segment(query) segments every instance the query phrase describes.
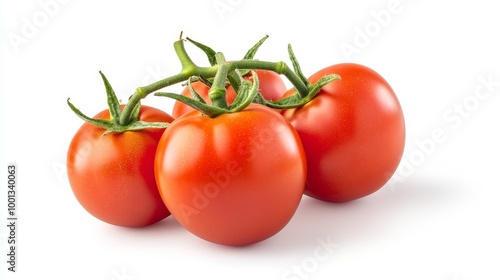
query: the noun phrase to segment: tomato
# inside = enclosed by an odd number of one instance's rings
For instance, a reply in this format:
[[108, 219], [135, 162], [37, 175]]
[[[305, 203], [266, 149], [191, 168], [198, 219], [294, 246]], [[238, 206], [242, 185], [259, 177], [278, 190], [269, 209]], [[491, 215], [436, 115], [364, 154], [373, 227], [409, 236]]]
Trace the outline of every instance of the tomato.
[[[257, 73], [259, 80], [259, 91], [266, 100], [270, 100], [272, 101], [280, 99], [286, 91], [286, 86], [280, 76], [273, 71], [263, 70], [253, 70]], [[186, 113], [195, 110], [184, 103], [176, 101], [173, 108], [172, 115], [175, 119]], [[208, 95], [209, 87], [200, 82], [193, 82], [192, 85], [195, 91], [210, 105], [210, 100]], [[236, 97], [236, 93], [232, 87], [227, 86], [226, 100], [228, 104], [232, 103]], [[182, 95], [191, 97], [190, 89], [187, 86], [181, 93]], [[245, 78], [252, 81], [252, 77], [250, 73]]]
[[[103, 221], [114, 225], [132, 227], [146, 226], [157, 222], [170, 215], [159, 194], [154, 176], [154, 158], [158, 142], [165, 129], [148, 129], [137, 131], [128, 131], [121, 133], [103, 135], [105, 129], [86, 123], [81, 126], [70, 143], [67, 156], [67, 173], [72, 190], [77, 200], [90, 214]], [[154, 122], [172, 122], [173, 118], [163, 111], [143, 105], [140, 110], [139, 120]], [[110, 119], [109, 109], [96, 114], [97, 119]]]
[[347, 63], [330, 66], [317, 72], [308, 79], [312, 84], [322, 77], [331, 74], [339, 74], [342, 79], [326, 85], [312, 101], [302, 107], [285, 111], [284, 115], [296, 129], [302, 141], [307, 156], [308, 174], [305, 194], [322, 200], [334, 202], [344, 202], [360, 198], [375, 192], [387, 182], [395, 171], [401, 159], [405, 142], [405, 125], [401, 106], [393, 90], [384, 78], [368, 67], [356, 64]]
[[213, 243], [236, 246], [252, 244], [273, 236], [287, 224], [295, 212], [302, 197], [306, 178], [306, 166], [305, 155], [298, 135], [291, 125], [277, 111], [258, 104], [251, 104], [241, 112], [225, 114], [210, 118], [197, 111], [187, 113], [172, 123], [159, 142], [155, 162], [155, 173], [160, 193], [166, 205], [178, 222], [192, 233]]

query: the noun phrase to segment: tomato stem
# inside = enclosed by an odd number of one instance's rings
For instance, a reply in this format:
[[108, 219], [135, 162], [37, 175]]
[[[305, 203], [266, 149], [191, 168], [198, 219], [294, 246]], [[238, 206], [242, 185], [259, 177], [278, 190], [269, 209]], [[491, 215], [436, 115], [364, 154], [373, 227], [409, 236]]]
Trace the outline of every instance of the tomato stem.
[[[244, 59], [238, 61], [226, 62], [222, 52], [215, 53], [211, 48], [190, 39], [187, 40], [194, 44], [205, 52], [210, 60], [210, 64], [213, 64], [213, 55], [216, 59], [216, 64], [206, 67], [201, 67], [195, 64], [187, 52], [184, 45], [185, 39], [181, 38], [174, 43], [174, 49], [178, 57], [182, 67], [181, 71], [177, 74], [158, 81], [148, 85], [137, 88], [120, 114], [119, 124], [124, 126], [132, 122], [132, 113], [141, 100], [150, 94], [164, 88], [187, 80], [194, 76], [202, 77], [207, 79], [214, 78], [214, 82], [209, 94], [212, 104], [222, 110], [215, 110], [219, 113], [228, 109], [228, 105], [225, 98], [225, 84], [228, 78], [235, 86], [235, 90], [238, 91], [239, 83], [236, 72], [240, 70], [252, 70], [256, 69], [273, 71], [278, 74], [283, 75], [291, 82], [296, 92], [295, 98], [290, 98], [285, 102], [277, 102], [273, 103], [265, 101], [257, 95], [260, 102], [271, 107], [295, 107], [302, 106], [305, 100], [309, 101], [314, 96], [311, 92], [311, 88], [301, 71], [290, 47], [289, 48], [289, 54], [296, 71], [292, 70], [284, 61], [274, 62], [254, 60], [253, 56], [257, 50], [267, 38], [267, 36], [262, 39], [246, 54]], [[159, 96], [172, 96], [172, 94], [168, 94], [160, 93]]]
[[210, 99], [213, 106], [224, 109], [228, 108], [226, 100], [226, 83], [228, 72], [228, 65], [225, 59], [223, 54], [219, 52], [220, 53], [216, 53], [216, 57], [217, 63], [219, 67], [214, 78], [213, 84], [208, 93]]

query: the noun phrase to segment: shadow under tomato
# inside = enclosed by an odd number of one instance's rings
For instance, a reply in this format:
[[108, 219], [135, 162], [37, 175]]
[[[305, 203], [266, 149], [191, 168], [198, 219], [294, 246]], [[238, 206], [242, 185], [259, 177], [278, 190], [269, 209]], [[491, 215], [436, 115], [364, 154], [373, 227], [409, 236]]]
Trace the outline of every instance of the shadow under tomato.
[[467, 195], [464, 190], [457, 187], [451, 182], [429, 181], [412, 181], [398, 186], [394, 189], [384, 188], [369, 196], [353, 201], [342, 203], [331, 203], [304, 196], [295, 215], [287, 226], [280, 232], [270, 239], [255, 245], [256, 249], [262, 250], [279, 251], [284, 253], [303, 252], [307, 250], [312, 252], [320, 240], [330, 240], [340, 247], [344, 244], [350, 244], [378, 238], [377, 237], [393, 230], [398, 230], [406, 226], [411, 226], [427, 215], [432, 217], [447, 209], [452, 204], [461, 203]]
[[158, 222], [148, 226], [140, 227], [116, 227], [120, 230], [127, 234], [137, 235], [145, 237], [154, 237], [158, 235], [162, 236], [167, 234], [169, 232], [173, 233], [176, 232], [184, 231], [184, 228], [176, 221], [174, 217], [170, 215], [164, 219]]

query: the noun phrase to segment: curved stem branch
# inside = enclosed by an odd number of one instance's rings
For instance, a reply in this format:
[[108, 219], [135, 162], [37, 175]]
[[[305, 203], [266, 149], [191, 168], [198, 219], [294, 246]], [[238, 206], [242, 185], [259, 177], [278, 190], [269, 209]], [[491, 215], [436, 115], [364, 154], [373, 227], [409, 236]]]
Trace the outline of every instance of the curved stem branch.
[[258, 69], [274, 71], [278, 74], [284, 75], [292, 84], [297, 90], [301, 97], [307, 96], [309, 91], [307, 86], [297, 74], [284, 62], [272, 62], [253, 60], [245, 60], [235, 61], [230, 63], [230, 71], [237, 69]]

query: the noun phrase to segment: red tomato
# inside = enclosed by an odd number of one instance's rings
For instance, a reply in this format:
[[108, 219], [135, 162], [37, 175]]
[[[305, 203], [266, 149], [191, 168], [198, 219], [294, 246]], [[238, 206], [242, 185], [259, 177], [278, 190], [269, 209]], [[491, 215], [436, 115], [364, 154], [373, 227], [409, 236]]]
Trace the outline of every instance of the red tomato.
[[258, 104], [251, 104], [241, 112], [220, 115], [214, 118], [210, 118], [197, 111], [189, 112], [172, 123], [159, 142], [155, 163], [155, 173], [161, 195], [168, 208], [181, 225], [194, 234], [204, 239], [218, 244], [238, 246], [256, 243], [272, 236], [281, 230], [289, 221], [297, 209], [303, 193], [306, 176], [306, 164], [304, 152], [297, 134], [291, 125], [276, 111]]
[[[154, 176], [154, 158], [158, 142], [165, 129], [147, 129], [139, 131], [128, 131], [123, 133], [103, 135], [104, 129], [85, 122], [75, 135], [70, 144], [67, 157], [67, 169], [69, 181], [73, 192], [78, 201], [90, 214], [103, 221], [114, 225], [132, 227], [146, 226], [157, 222], [170, 215], [159, 194]], [[139, 120], [154, 122], [172, 122], [173, 118], [166, 113], [157, 109], [142, 105], [140, 111]], [[96, 119], [110, 119], [109, 111], [105, 110], [96, 115]]]
[[[259, 91], [266, 100], [270, 100], [272, 101], [280, 99], [286, 91], [286, 86], [280, 76], [273, 71], [263, 70], [253, 70], [257, 73], [259, 80]], [[176, 119], [187, 112], [196, 110], [181, 102], [176, 101], [173, 108], [172, 115]], [[210, 105], [210, 100], [208, 96], [209, 87], [200, 82], [194, 82], [192, 85], [196, 92]], [[236, 93], [232, 87], [227, 86], [226, 100], [228, 104], [232, 103], [236, 97]], [[187, 86], [181, 93], [182, 95], [191, 97], [190, 89]], [[252, 77], [250, 73], [245, 78], [252, 81]]]
[[325, 75], [339, 74], [342, 79], [326, 85], [312, 101], [300, 108], [285, 111], [284, 115], [296, 129], [302, 141], [307, 156], [308, 174], [305, 194], [323, 200], [334, 202], [343, 202], [353, 200], [371, 194], [383, 186], [390, 178], [395, 171], [401, 159], [405, 142], [405, 125], [401, 106], [393, 90], [383, 77], [371, 69], [361, 65], [346, 63], [331, 66], [321, 70], [309, 78], [312, 84]]

